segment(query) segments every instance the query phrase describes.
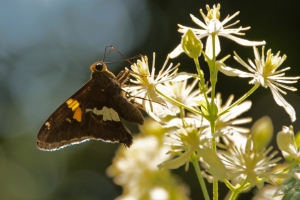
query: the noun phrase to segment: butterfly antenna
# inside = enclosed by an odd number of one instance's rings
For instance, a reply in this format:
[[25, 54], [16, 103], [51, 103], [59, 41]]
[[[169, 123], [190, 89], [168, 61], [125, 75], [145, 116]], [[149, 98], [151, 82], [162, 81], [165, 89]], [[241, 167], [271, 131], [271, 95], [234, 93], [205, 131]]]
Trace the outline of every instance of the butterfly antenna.
[[[122, 61], [126, 61], [130, 63], [131, 65], [133, 64], [130, 60], [130, 59], [134, 59], [143, 57], [143, 55], [141, 54], [134, 56], [130, 58], [126, 58], [118, 49], [111, 45], [107, 45], [105, 49], [103, 60], [104, 61], [104, 59], [108, 56], [111, 51], [115, 51], [121, 55], [124, 59], [125, 60], [121, 60], [116, 62], [105, 62], [107, 64], [111, 64], [116, 63]], [[142, 75], [132, 71], [133, 70], [130, 70], [126, 68], [126, 70], [130, 71], [130, 73], [127, 72], [128, 75], [131, 74], [133, 74], [144, 77], [148, 75]], [[130, 77], [126, 75], [127, 77], [125, 81], [122, 82], [126, 82], [128, 79]], [[110, 49], [107, 52], [107, 50], [109, 47]], [[120, 80], [120, 78], [118, 77], [116, 78]], [[122, 72], [118, 75], [119, 76]]]
[[128, 92], [123, 89], [121, 90], [126, 94], [126, 98], [128, 99], [132, 99], [137, 98], [135, 99], [140, 99], [155, 103], [159, 104], [166, 107], [168, 106], [162, 103], [151, 100], [146, 98], [133, 96]]
[[[104, 58], [108, 56], [111, 51], [115, 51], [121, 55], [124, 59], [116, 62], [108, 62], [106, 63], [111, 64], [116, 63], [122, 61], [126, 61], [132, 65], [133, 63], [129, 60], [139, 58], [143, 57], [142, 56], [141, 54], [134, 56], [130, 58], [125, 57], [119, 50], [112, 45], [107, 45], [105, 49], [104, 56]], [[108, 52], [107, 53], [107, 48], [110, 48]]]
[[[107, 45], [105, 48], [103, 59], [103, 61], [104, 61], [106, 57], [110, 54], [111, 51], [116, 50], [112, 45]], [[111, 48], [108, 50], [106, 49]]]

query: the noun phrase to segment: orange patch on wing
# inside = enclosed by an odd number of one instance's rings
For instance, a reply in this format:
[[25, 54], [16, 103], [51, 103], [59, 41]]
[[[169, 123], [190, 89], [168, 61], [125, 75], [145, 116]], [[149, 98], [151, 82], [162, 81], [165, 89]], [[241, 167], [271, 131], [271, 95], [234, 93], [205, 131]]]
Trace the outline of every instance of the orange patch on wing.
[[71, 98], [66, 101], [66, 102], [68, 106], [68, 107], [72, 109], [72, 111], [75, 111], [79, 106], [80, 105], [78, 101], [74, 99]]
[[68, 106], [68, 108], [71, 108], [74, 113], [73, 118], [77, 120], [79, 122], [81, 122], [82, 118], [82, 111], [80, 107], [79, 108], [80, 103], [76, 100], [71, 98], [66, 101], [66, 102]]
[[79, 122], [81, 122], [82, 118], [82, 111], [80, 107], [78, 107], [75, 111], [73, 117], [75, 119]]

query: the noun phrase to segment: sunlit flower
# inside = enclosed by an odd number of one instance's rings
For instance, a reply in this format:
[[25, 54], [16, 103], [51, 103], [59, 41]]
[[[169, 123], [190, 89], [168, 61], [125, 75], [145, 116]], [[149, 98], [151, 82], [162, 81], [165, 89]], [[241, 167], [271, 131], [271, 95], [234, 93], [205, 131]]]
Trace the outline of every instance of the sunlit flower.
[[[238, 11], [230, 17], [229, 14], [221, 23], [220, 18], [220, 4], [218, 4], [217, 7], [214, 5], [212, 10], [208, 5], [206, 6], [207, 12], [206, 16], [200, 8], [200, 13], [205, 21], [203, 22], [201, 21], [193, 15], [190, 15], [192, 19], [195, 23], [201, 27], [200, 29], [192, 28], [181, 25], [177, 25], [180, 27], [178, 31], [184, 34], [190, 29], [195, 33], [199, 40], [205, 37], [208, 37], [206, 43], [205, 52], [211, 59], [213, 55], [213, 49], [212, 44], [213, 46], [212, 36], [215, 35], [215, 57], [220, 53], [221, 49], [220, 45], [219, 36], [225, 37], [241, 45], [246, 46], [255, 46], [264, 45], [266, 41], [251, 41], [239, 38], [233, 35], [246, 35], [242, 32], [251, 28], [247, 27], [230, 28], [240, 22], [236, 20], [233, 24], [225, 25], [236, 16], [240, 13]], [[170, 55], [171, 58], [177, 57], [183, 50], [180, 43]]]
[[245, 62], [234, 52], [235, 56], [234, 57], [238, 62], [251, 72], [245, 72], [227, 67], [222, 70], [231, 70], [231, 72], [237, 76], [242, 77], [247, 77], [254, 78], [248, 83], [253, 84], [258, 84], [266, 88], [270, 87], [273, 97], [278, 105], [283, 107], [289, 115], [293, 123], [296, 119], [296, 114], [293, 107], [283, 98], [281, 94], [286, 94], [286, 92], [280, 88], [288, 90], [295, 91], [298, 89], [291, 86], [283, 85], [288, 84], [296, 83], [300, 76], [292, 77], [285, 77], [284, 71], [290, 70], [290, 66], [283, 69], [276, 71], [279, 68], [286, 58], [287, 55], [279, 56], [280, 52], [275, 55], [272, 54], [271, 49], [268, 50], [266, 58], [265, 59], [264, 51], [265, 47], [263, 45], [262, 49], [262, 53], [260, 57], [257, 47], [253, 47], [255, 56], [254, 64], [250, 59], [248, 61], [250, 65]]
[[168, 160], [158, 165], [159, 168], [174, 169], [178, 168], [181, 166], [185, 165], [185, 170], [187, 171], [189, 167], [189, 163], [196, 155], [196, 159], [202, 159], [208, 164], [207, 171], [213, 175], [216, 180], [222, 180], [226, 177], [226, 173], [225, 168], [222, 162], [215, 152], [211, 148], [211, 140], [212, 136], [208, 137], [204, 135], [201, 129], [200, 130], [194, 127], [184, 127], [186, 128], [181, 128], [176, 131], [171, 133], [167, 135], [170, 139], [166, 144], [172, 147], [169, 153], [174, 155], [178, 157]]
[[[200, 100], [204, 100], [204, 96], [203, 95], [198, 88], [194, 89], [196, 85], [197, 87], [198, 79], [196, 79], [190, 84], [187, 83], [187, 79], [182, 81], [169, 82], [165, 82], [164, 84], [169, 91], [170, 97], [179, 102], [189, 107], [194, 107], [194, 108], [199, 106], [199, 102]], [[171, 103], [169, 107], [175, 112], [178, 113], [181, 111], [177, 105], [172, 104]]]
[[191, 157], [194, 153], [194, 152], [198, 152], [199, 156], [200, 148], [206, 145], [208, 145], [209, 141], [209, 138], [206, 138], [197, 128], [191, 127], [187, 127], [185, 128], [181, 128], [176, 131], [166, 135], [171, 139], [168, 143], [165, 143], [170, 146], [171, 146], [171, 150], [168, 152], [177, 155], [179, 154], [179, 156], [171, 160], [166, 161], [158, 165], [159, 168], [175, 169], [185, 164], [186, 164], [186, 170], [188, 169], [188, 165]]
[[[248, 123], [252, 121], [251, 117], [237, 119], [237, 117], [247, 111], [251, 108], [252, 102], [250, 101], [245, 101], [237, 105], [232, 108], [227, 112], [221, 116], [216, 120], [216, 130], [223, 132], [229, 131], [242, 133], [244, 134], [249, 132], [248, 128], [241, 127], [237, 125]], [[221, 94], [219, 93], [218, 93], [215, 100], [218, 111], [220, 113], [223, 111], [228, 109], [231, 105], [235, 96], [232, 95], [231, 94], [225, 103], [226, 104], [222, 104]]]
[[293, 128], [292, 126], [290, 127], [283, 126], [282, 131], [280, 131], [277, 135], [277, 144], [280, 150], [284, 152], [282, 153], [286, 156], [290, 156], [294, 159], [296, 160], [300, 160], [300, 152], [296, 144], [296, 140], [295, 140]]
[[165, 128], [172, 128], [176, 127], [178, 128], [191, 127], [200, 128], [204, 129], [203, 132], [207, 132], [204, 130], [209, 127], [209, 121], [205, 120], [205, 119], [203, 116], [194, 114], [192, 113], [187, 113], [185, 117], [181, 118], [183, 117], [177, 116], [179, 117], [174, 117], [170, 120], [166, 122], [163, 126]]
[[[223, 133], [219, 135], [222, 136], [224, 142], [227, 144], [233, 141], [237, 146], [245, 144], [247, 139], [247, 135], [251, 129], [240, 126], [244, 124], [251, 122], [253, 120], [249, 117], [245, 118], [236, 118], [240, 115], [249, 110], [252, 104], [251, 101], [245, 101], [235, 106], [222, 115], [216, 120], [215, 125], [215, 129], [216, 133]], [[211, 135], [210, 128], [209, 129], [210, 124], [209, 121], [201, 116], [192, 113], [188, 113], [187, 117], [183, 118], [184, 119], [178, 118], [174, 118], [168, 122], [166, 124], [164, 127], [183, 127], [183, 120], [186, 126], [193, 126], [197, 128], [203, 127], [202, 132], [207, 135]], [[216, 96], [215, 101], [219, 113], [226, 110], [231, 106], [234, 97], [235, 96], [231, 95], [223, 106], [221, 96], [219, 92]]]
[[[171, 98], [191, 108], [198, 109], [200, 101], [204, 101], [204, 96], [201, 92], [198, 87], [194, 87], [198, 85], [198, 79], [196, 79], [190, 84], [187, 83], [187, 80], [181, 81], [171, 82], [167, 82], [164, 84], [170, 91], [169, 93]], [[182, 112], [183, 110], [182, 114], [187, 117], [184, 117], [183, 119], [179, 117], [175, 117], [168, 121], [164, 126], [165, 127], [176, 127], [181, 128], [185, 126], [192, 126], [198, 128], [208, 125], [208, 124], [204, 125], [207, 121], [202, 118], [201, 116], [197, 115], [190, 115], [190, 113], [185, 114], [183, 109]], [[180, 113], [180, 109], [181, 108], [176, 105], [170, 103], [169, 107], [176, 113]], [[208, 88], [207, 93], [211, 92]], [[183, 124], [184, 121], [184, 126]]]
[[107, 170], [108, 176], [112, 177], [115, 183], [123, 187], [123, 194], [116, 199], [159, 199], [159, 197], [167, 197], [164, 199], [179, 199], [183, 200], [188, 198], [187, 196], [189, 192], [187, 188], [174, 179], [168, 170], [159, 170], [156, 165], [171, 156], [166, 154], [167, 148], [157, 137], [151, 136], [146, 137], [138, 137], [134, 139], [134, 145], [129, 149], [122, 146], [118, 151], [115, 157], [114, 157], [112, 165]]
[[[216, 120], [215, 125], [215, 131], [223, 134], [221, 135], [225, 143], [228, 144], [233, 141], [237, 146], [245, 144], [245, 142], [247, 139], [247, 134], [251, 131], [247, 128], [240, 126], [240, 125], [248, 123], [252, 121], [252, 117], [242, 118], [236, 118], [241, 115], [245, 112], [249, 110], [252, 104], [251, 101], [245, 101], [235, 106], [222, 115]], [[218, 113], [222, 113], [220, 112], [227, 110], [231, 105], [233, 101], [234, 97], [233, 95], [230, 95], [225, 104], [222, 104], [221, 94], [219, 93], [218, 92], [215, 99], [215, 103], [218, 109]], [[205, 129], [205, 130], [207, 134], [211, 134], [209, 129]], [[208, 124], [208, 122], [207, 122], [203, 124]]]
[[148, 63], [148, 57], [144, 56], [130, 67], [135, 72], [130, 74], [135, 78], [135, 80], [131, 79], [130, 81], [137, 85], [132, 85], [125, 88], [124, 89], [131, 94], [132, 97], [135, 97], [135, 101], [143, 106], [148, 115], [157, 121], [160, 122], [162, 118], [168, 115], [174, 115], [173, 111], [167, 107], [166, 101], [158, 94], [157, 95], [156, 89], [160, 90], [168, 95], [169, 90], [163, 83], [170, 81], [179, 81], [187, 79], [191, 77], [191, 76], [185, 73], [181, 73], [177, 74], [179, 64], [173, 67], [172, 62], [167, 68], [169, 58], [168, 56], [162, 68], [157, 75], [155, 73], [155, 54], [153, 54], [153, 60], [152, 69], [150, 73]]
[[274, 159], [272, 158], [279, 152], [275, 151], [268, 156], [272, 149], [272, 147], [258, 151], [255, 147], [251, 138], [249, 138], [245, 146], [236, 147], [233, 143], [229, 148], [227, 152], [221, 154], [221, 158], [227, 170], [228, 176], [232, 179], [237, 179], [239, 184], [246, 183], [251, 185], [249, 186], [257, 186], [260, 190], [263, 186], [264, 182], [269, 180], [273, 177], [277, 177], [275, 173], [271, 172], [271, 170], [281, 158], [279, 157]]

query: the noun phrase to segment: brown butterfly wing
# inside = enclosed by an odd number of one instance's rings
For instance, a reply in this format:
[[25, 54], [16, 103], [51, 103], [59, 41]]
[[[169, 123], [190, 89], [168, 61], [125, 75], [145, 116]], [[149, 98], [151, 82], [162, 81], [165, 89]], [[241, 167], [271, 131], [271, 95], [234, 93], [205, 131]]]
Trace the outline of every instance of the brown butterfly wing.
[[[106, 142], [119, 142], [124, 144], [129, 147], [132, 143], [132, 136], [127, 128], [123, 124], [121, 120], [109, 118], [111, 112], [116, 113], [121, 118], [123, 118], [131, 122], [142, 124], [144, 119], [140, 111], [123, 97], [119, 82], [117, 80], [110, 72], [102, 71], [104, 72], [93, 72], [95, 73], [99, 73], [90, 80], [55, 111], [46, 121], [39, 131], [37, 138], [37, 145], [39, 149], [46, 150], [56, 150], [71, 145], [83, 142], [91, 139], [98, 140], [102, 140]], [[108, 113], [98, 114], [105, 109], [111, 111]], [[68, 104], [69, 100], [73, 103]]]

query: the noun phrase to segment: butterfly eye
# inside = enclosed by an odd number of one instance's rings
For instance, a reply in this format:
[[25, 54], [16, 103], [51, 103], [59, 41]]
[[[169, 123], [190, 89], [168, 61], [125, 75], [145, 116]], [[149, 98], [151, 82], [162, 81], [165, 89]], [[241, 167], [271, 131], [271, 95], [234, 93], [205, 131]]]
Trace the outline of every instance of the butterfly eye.
[[97, 63], [95, 67], [97, 71], [102, 71], [103, 70], [103, 66], [102, 63]]

